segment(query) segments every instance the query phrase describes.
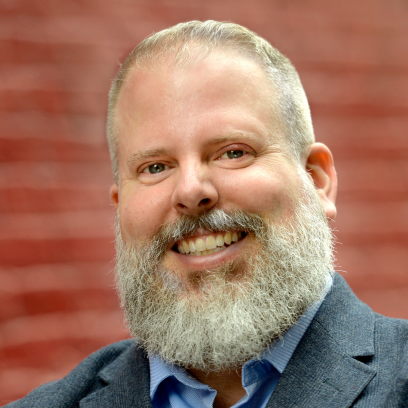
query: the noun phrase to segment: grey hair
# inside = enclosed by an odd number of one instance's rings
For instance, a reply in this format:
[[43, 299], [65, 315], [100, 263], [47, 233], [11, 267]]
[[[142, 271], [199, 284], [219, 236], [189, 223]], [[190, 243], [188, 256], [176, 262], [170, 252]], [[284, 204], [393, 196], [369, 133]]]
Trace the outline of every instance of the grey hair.
[[209, 21], [193, 21], [179, 24], [149, 36], [132, 51], [122, 64], [117, 75], [112, 84], [109, 95], [107, 126], [107, 137], [115, 182], [119, 185], [120, 180], [117, 154], [118, 144], [118, 137], [115, 124], [116, 106], [120, 91], [134, 69], [138, 67], [151, 67], [162, 62], [170, 56], [172, 63], [176, 65], [187, 63], [192, 56], [204, 56], [214, 50], [233, 52], [253, 59], [260, 64], [272, 85], [272, 90], [277, 90], [272, 97], [281, 113], [281, 120], [286, 136], [289, 148], [294, 157], [299, 160], [306, 148], [315, 141], [310, 111], [306, 95], [296, 70], [290, 61], [267, 41], [248, 29], [237, 24], [226, 22]]

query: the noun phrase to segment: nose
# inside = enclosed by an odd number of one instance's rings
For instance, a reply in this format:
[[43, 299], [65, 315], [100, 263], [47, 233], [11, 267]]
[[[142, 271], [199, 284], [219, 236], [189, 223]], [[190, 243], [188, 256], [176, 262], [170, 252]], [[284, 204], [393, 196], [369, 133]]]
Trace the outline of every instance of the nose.
[[185, 169], [179, 168], [179, 177], [172, 196], [172, 205], [179, 213], [193, 215], [197, 215], [214, 207], [218, 201], [218, 194], [217, 190], [213, 184], [208, 178], [208, 176], [204, 168], [195, 165]]

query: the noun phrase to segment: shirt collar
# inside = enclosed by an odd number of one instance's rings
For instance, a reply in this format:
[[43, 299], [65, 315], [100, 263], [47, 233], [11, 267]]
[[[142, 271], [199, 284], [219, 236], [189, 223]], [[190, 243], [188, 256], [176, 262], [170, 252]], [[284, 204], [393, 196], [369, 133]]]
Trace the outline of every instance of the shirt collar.
[[282, 374], [293, 354], [296, 348], [313, 319], [325, 297], [332, 286], [333, 280], [330, 274], [327, 277], [326, 285], [319, 299], [315, 301], [291, 328], [281, 337], [274, 342], [261, 353], [260, 359], [254, 359], [250, 360], [243, 365], [242, 376], [243, 386], [255, 381], [259, 381], [258, 377], [264, 375], [263, 371], [267, 370], [270, 371], [267, 366], [262, 370], [260, 370], [258, 365], [257, 370], [248, 369], [251, 367], [255, 367], [255, 364], [267, 361], [281, 374]]
[[152, 400], [159, 386], [166, 378], [171, 377], [175, 377], [179, 381], [185, 385], [197, 389], [207, 389], [208, 386], [199, 382], [193, 377], [183, 368], [177, 365], [171, 365], [164, 361], [157, 355], [149, 355], [150, 373], [150, 396]]

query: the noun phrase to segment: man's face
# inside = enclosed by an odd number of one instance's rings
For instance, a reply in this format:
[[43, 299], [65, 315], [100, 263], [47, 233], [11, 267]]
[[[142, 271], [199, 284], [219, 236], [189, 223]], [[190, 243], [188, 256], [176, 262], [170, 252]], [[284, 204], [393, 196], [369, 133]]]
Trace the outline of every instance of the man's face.
[[[119, 194], [114, 200], [118, 199], [120, 228], [124, 242], [137, 248], [149, 242], [163, 224], [174, 222], [183, 214], [195, 216], [216, 208], [231, 212], [238, 210], [258, 214], [270, 222], [290, 220], [300, 197], [301, 184], [298, 174], [298, 168], [289, 152], [279, 120], [280, 114], [273, 106], [271, 86], [258, 64], [243, 57], [212, 54], [205, 58], [181, 68], [136, 69], [120, 93], [117, 108], [117, 125], [119, 136], [119, 149], [118, 153], [121, 183]], [[238, 229], [214, 233], [200, 229], [183, 240], [170, 243], [162, 260], [162, 265], [188, 286], [190, 273], [202, 270], [213, 270], [227, 263], [244, 265], [247, 254], [256, 252], [258, 243], [251, 233], [246, 234]], [[198, 251], [205, 246], [207, 252]]]
[[295, 323], [309, 305], [319, 297], [332, 265], [331, 233], [323, 209], [334, 207], [327, 195], [331, 191], [327, 169], [332, 162], [329, 151], [322, 145], [308, 149], [308, 166], [315, 180], [318, 194], [310, 178], [288, 151], [279, 120], [280, 116], [273, 104], [273, 91], [257, 64], [245, 58], [212, 54], [184, 67], [136, 69], [121, 91], [117, 107], [117, 127], [119, 135], [119, 164], [121, 187], [113, 186], [111, 193], [118, 210], [117, 247], [117, 266], [118, 288], [130, 331], [147, 352], [160, 355], [165, 361], [204, 371], [234, 369], [256, 356]]

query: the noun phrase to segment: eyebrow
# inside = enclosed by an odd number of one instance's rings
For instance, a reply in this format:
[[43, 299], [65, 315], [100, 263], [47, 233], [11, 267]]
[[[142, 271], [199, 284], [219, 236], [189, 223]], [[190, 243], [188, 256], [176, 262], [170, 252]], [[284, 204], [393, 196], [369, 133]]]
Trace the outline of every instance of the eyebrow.
[[139, 151], [131, 154], [131, 155], [127, 161], [127, 164], [130, 166], [139, 160], [145, 159], [146, 158], [150, 158], [164, 155], [168, 153], [168, 150], [164, 148], [153, 148], [155, 149], [151, 149]]
[[252, 133], [242, 132], [233, 132], [233, 133], [225, 135], [225, 136], [218, 137], [211, 140], [206, 144], [209, 145], [214, 145], [223, 143], [228, 141], [232, 142], [242, 138], [243, 137], [247, 139], [257, 139], [256, 135]]

